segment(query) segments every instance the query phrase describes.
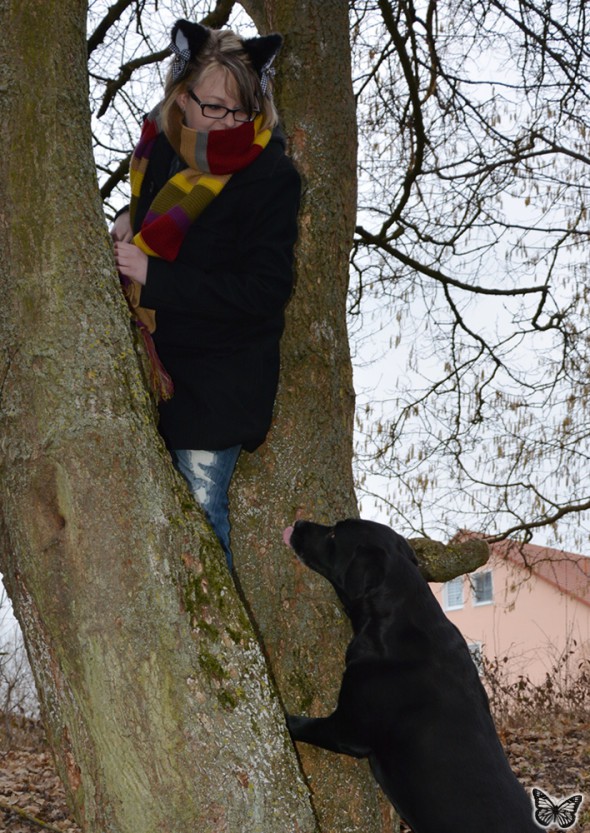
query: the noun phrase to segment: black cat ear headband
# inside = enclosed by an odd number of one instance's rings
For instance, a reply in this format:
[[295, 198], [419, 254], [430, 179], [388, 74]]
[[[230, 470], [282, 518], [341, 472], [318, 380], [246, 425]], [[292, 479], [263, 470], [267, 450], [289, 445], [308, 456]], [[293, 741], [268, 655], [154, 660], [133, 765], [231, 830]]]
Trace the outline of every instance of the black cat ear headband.
[[[172, 76], [174, 82], [180, 81], [186, 71], [189, 61], [194, 61], [210, 37], [210, 29], [199, 24], [180, 19], [175, 23], [171, 33], [171, 41], [170, 48], [174, 55], [174, 61], [172, 67]], [[260, 78], [262, 93], [266, 93], [270, 79], [274, 74], [273, 62], [281, 47], [283, 40], [281, 35], [276, 33], [242, 40], [242, 45], [249, 57], [255, 70]]]

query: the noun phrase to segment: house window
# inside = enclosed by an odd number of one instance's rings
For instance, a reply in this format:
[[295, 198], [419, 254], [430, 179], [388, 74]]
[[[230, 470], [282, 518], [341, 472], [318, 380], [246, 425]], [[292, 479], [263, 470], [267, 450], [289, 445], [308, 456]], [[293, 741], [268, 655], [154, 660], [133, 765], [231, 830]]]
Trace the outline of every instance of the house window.
[[463, 589], [464, 585], [463, 578], [464, 577], [460, 576], [445, 583], [443, 589], [443, 600], [445, 609], [458, 609], [463, 607], [464, 603]]
[[479, 675], [482, 676], [483, 672], [483, 647], [481, 642], [475, 642], [471, 643], [468, 643], [468, 648]]
[[492, 577], [492, 572], [489, 570], [472, 574], [471, 579], [473, 598], [473, 605], [491, 604], [493, 600]]

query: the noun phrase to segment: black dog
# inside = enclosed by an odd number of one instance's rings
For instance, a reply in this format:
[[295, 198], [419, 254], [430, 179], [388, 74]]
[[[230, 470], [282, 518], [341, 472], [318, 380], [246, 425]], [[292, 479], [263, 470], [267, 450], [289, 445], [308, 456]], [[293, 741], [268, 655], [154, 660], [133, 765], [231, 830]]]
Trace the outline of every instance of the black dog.
[[287, 717], [292, 738], [336, 752], [369, 759], [374, 776], [398, 812], [415, 833], [538, 833], [529, 797], [512, 772], [496, 732], [486, 695], [466, 643], [456, 627], [447, 619], [419, 570], [414, 554], [406, 540], [382, 524], [359, 520], [346, 520], [330, 527], [300, 520], [283, 535], [300, 559], [331, 582], [351, 621], [354, 634], [347, 651], [345, 669], [336, 710], [327, 718]]

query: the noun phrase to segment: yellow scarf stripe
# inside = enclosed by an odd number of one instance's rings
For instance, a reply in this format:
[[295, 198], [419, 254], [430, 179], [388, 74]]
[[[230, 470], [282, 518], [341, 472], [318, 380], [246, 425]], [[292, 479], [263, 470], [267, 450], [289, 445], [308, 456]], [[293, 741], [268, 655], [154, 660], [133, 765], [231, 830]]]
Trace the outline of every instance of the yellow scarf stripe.
[[262, 133], [257, 134], [253, 141], [253, 144], [261, 147], [262, 148], [266, 147], [266, 146], [270, 140], [272, 134], [270, 130], [266, 129], [261, 132]]
[[143, 181], [144, 180], [145, 172], [131, 169], [130, 172], [130, 177], [131, 193], [132, 197], [138, 198], [140, 194]]
[[177, 188], [185, 194], [191, 191], [195, 184], [194, 171], [193, 173], [189, 167], [173, 176], [169, 181], [169, 183]]
[[231, 176], [230, 174], [224, 175], [219, 175], [203, 174], [199, 180], [199, 185], [208, 189], [215, 195], [218, 195]]

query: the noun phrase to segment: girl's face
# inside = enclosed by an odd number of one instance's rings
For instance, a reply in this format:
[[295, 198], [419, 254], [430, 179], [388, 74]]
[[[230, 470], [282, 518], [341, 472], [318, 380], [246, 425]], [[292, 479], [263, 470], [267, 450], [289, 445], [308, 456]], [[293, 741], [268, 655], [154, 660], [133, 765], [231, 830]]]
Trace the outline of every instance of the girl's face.
[[[202, 132], [230, 129], [239, 126], [240, 122], [235, 119], [233, 113], [229, 112], [223, 113], [224, 107], [233, 110], [241, 107], [236, 86], [221, 67], [216, 67], [210, 72], [189, 91], [179, 94], [176, 100], [178, 105], [184, 113], [184, 122], [187, 127]], [[222, 118], [212, 118], [203, 114], [203, 109], [215, 116], [223, 114]], [[237, 113], [238, 119], [246, 117], [244, 113]], [[202, 103], [196, 102], [195, 97]]]

